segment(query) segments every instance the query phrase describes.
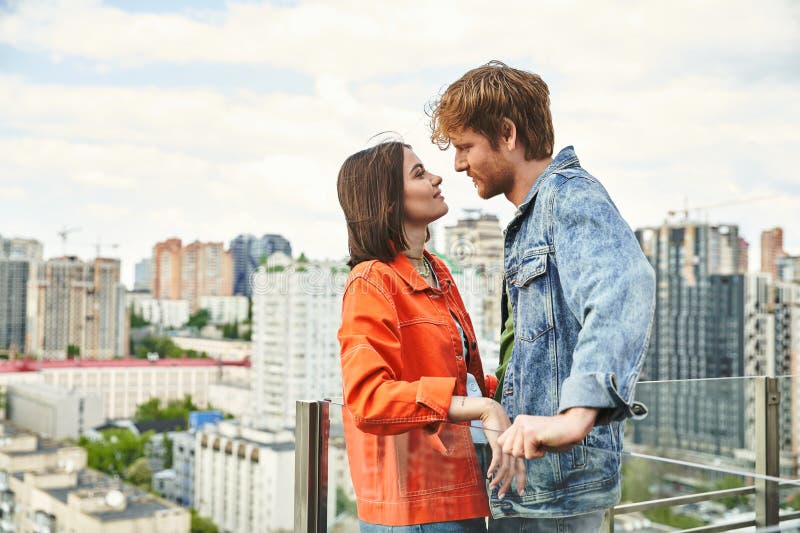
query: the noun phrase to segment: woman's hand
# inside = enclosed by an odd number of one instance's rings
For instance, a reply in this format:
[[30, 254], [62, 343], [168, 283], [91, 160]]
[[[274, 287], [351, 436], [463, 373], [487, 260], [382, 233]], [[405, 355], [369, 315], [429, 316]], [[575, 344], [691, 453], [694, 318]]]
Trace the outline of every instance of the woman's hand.
[[492, 489], [499, 487], [498, 496], [502, 499], [510, 488], [514, 478], [516, 478], [516, 489], [518, 494], [522, 495], [526, 479], [524, 461], [503, 453], [502, 447], [498, 442], [498, 437], [511, 426], [511, 422], [501, 405], [490, 398], [453, 396], [447, 416], [453, 421], [481, 420], [484, 432], [492, 451], [492, 460], [488, 468], [487, 477], [491, 480], [489, 485]]
[[487, 408], [481, 416], [484, 431], [492, 451], [492, 460], [488, 468], [487, 477], [492, 480], [488, 486], [492, 489], [499, 487], [498, 496], [502, 500], [511, 486], [512, 480], [516, 479], [516, 491], [521, 496], [524, 490], [526, 479], [525, 465], [523, 460], [503, 452], [503, 447], [499, 444], [498, 439], [503, 432], [511, 426], [511, 422], [502, 406], [494, 400], [488, 399], [490, 403]]

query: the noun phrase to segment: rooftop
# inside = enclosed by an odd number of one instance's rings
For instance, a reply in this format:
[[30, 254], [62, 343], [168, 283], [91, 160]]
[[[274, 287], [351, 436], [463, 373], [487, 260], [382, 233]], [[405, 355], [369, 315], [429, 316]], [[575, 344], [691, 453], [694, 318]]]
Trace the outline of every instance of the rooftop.
[[239, 366], [249, 368], [251, 364], [249, 357], [238, 361], [221, 361], [211, 358], [162, 358], [155, 361], [129, 357], [123, 358], [100, 360], [81, 359], [63, 360], [37, 360], [29, 358], [0, 362], [0, 373], [33, 372], [56, 369], [91, 368], [113, 368], [158, 367], [203, 367], [226, 366]]
[[102, 521], [111, 521], [140, 518], [152, 515], [158, 511], [176, 509], [176, 507], [166, 504], [154, 496], [97, 471], [86, 469], [77, 473], [77, 485], [72, 487], [44, 489], [50, 496], [66, 504], [69, 494], [78, 491], [84, 491], [105, 492], [113, 490], [118, 490], [124, 494], [126, 499], [126, 509], [119, 511], [109, 511], [86, 513], [95, 517]]

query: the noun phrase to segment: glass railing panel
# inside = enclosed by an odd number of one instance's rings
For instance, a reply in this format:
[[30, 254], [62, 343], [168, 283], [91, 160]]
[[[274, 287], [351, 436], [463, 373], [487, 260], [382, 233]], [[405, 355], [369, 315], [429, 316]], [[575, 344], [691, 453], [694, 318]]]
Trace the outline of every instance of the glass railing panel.
[[755, 463], [755, 422], [756, 418], [755, 383], [754, 378], [722, 378], [712, 379], [647, 382], [640, 382], [636, 388], [636, 398], [648, 407], [649, 412], [646, 419], [626, 422], [625, 439], [625, 449], [649, 455], [676, 459], [699, 465], [706, 465], [737, 470], [752, 471]]
[[[754, 496], [753, 491], [745, 489], [748, 493], [715, 497], [712, 493], [700, 501], [691, 501], [682, 505], [656, 506], [655, 501], [666, 499], [687, 497], [724, 490], [753, 486], [753, 479], [745, 475], [727, 473], [674, 461], [670, 462], [631, 455], [625, 452], [622, 463], [622, 494], [621, 503], [615, 516], [615, 531], [637, 531], [648, 532], [680, 530], [698, 527], [742, 522], [755, 519]], [[631, 504], [641, 504], [631, 513]]]
[[333, 400], [330, 404], [329, 412], [330, 424], [328, 448], [328, 486], [329, 496], [328, 501], [329, 509], [327, 526], [330, 533], [359, 533], [359, 526], [356, 503], [356, 498], [351, 477], [347, 452], [345, 442], [341, 400]]
[[779, 451], [780, 476], [784, 481], [780, 488], [780, 505], [783, 512], [800, 512], [800, 451], [800, 415], [798, 409], [800, 402], [800, 376], [794, 375], [784, 375], [776, 378], [779, 400], [777, 416], [778, 420], [777, 444]]
[[[330, 435], [328, 447], [328, 503], [336, 508], [334, 514], [328, 513], [328, 531], [345, 532], [357, 532], [359, 527], [356, 494], [363, 501], [420, 501], [418, 508], [406, 509], [404, 505], [395, 505], [400, 510], [386, 514], [391, 505], [378, 506], [366, 504], [362, 514], [369, 522], [392, 525], [391, 520], [402, 521], [405, 513], [415, 513], [425, 517], [425, 521], [434, 522], [449, 520], [454, 510], [473, 508], [473, 516], [483, 516], [481, 502], [485, 500], [485, 480], [470, 426], [445, 422], [420, 428], [399, 420], [388, 421], [379, 425], [359, 425], [337, 399], [330, 403]], [[438, 506], [425, 503], [426, 495], [459, 503], [459, 506]]]

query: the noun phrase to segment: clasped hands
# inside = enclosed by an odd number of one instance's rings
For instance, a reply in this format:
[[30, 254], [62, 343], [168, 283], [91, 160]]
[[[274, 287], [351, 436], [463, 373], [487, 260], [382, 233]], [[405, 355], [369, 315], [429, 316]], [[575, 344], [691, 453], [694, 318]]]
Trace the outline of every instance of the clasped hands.
[[510, 487], [513, 478], [516, 478], [515, 488], [520, 496], [524, 490], [525, 480], [525, 467], [522, 458], [530, 459], [541, 458], [548, 452], [559, 452], [568, 451], [581, 442], [593, 428], [599, 410], [592, 408], [575, 407], [553, 416], [517, 415], [512, 425], [506, 416], [490, 416], [483, 420], [484, 427], [503, 430], [499, 436], [495, 431], [485, 431], [493, 453], [492, 462], [489, 467], [487, 476], [491, 479], [490, 488], [499, 487], [498, 496], [502, 499]]

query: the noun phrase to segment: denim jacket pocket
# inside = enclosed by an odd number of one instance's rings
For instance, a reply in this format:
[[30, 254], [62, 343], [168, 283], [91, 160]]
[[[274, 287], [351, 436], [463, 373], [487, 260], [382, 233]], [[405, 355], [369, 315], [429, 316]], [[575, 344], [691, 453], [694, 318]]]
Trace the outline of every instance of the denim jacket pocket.
[[515, 329], [517, 333], [517, 338], [527, 341], [534, 341], [554, 326], [550, 284], [547, 274], [547, 268], [548, 258], [547, 253], [541, 253], [524, 256], [516, 273], [510, 281], [519, 292], [515, 320]]

